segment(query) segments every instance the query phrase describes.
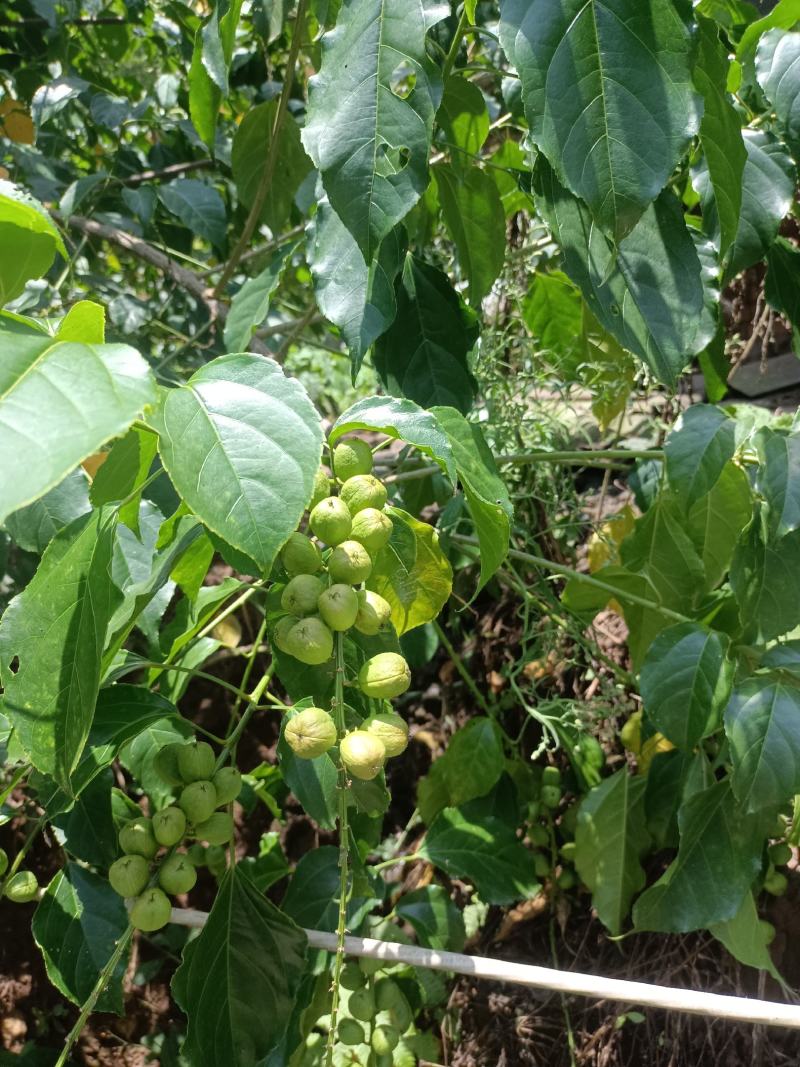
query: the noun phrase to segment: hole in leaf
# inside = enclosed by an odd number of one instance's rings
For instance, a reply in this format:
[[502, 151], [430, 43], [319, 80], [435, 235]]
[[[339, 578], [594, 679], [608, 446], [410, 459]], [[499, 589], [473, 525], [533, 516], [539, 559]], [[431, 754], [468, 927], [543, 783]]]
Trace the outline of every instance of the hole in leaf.
[[376, 160], [376, 172], [384, 178], [401, 172], [408, 164], [410, 157], [410, 151], [406, 146], [394, 147], [383, 141], [378, 150]]
[[389, 88], [394, 95], [401, 99], [406, 99], [414, 89], [416, 82], [416, 73], [415, 68], [411, 62], [404, 59], [395, 69], [392, 73], [389, 80]]
[[12, 659], [9, 665], [9, 671], [11, 674], [15, 674], [19, 671], [20, 664], [18, 655], [15, 655]]

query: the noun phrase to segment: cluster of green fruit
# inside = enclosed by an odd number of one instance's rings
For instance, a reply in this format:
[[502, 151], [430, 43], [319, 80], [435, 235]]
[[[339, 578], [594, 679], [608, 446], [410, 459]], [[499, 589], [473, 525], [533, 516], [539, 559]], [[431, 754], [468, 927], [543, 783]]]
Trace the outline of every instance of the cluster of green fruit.
[[781, 841], [771, 845], [768, 850], [768, 868], [763, 883], [765, 891], [775, 896], [782, 896], [788, 888], [788, 880], [786, 875], [776, 868], [784, 866], [789, 863], [793, 855], [793, 850], [788, 843]]
[[[3, 890], [3, 896], [13, 903], [26, 903], [35, 899], [38, 893], [39, 885], [35, 874], [28, 870], [17, 870], [8, 880]], [[9, 863], [7, 853], [0, 847], [0, 879], [4, 876], [8, 869]]]
[[[207, 743], [194, 739], [184, 743], [169, 744], [159, 751], [154, 762], [156, 771], [166, 784], [174, 788], [181, 787], [176, 805], [170, 805], [155, 813], [152, 818], [138, 817], [127, 822], [120, 831], [119, 843], [124, 855], [109, 868], [109, 880], [113, 889], [125, 898], [133, 898], [130, 914], [132, 924], [142, 931], [155, 931], [169, 923], [171, 907], [168, 895], [188, 893], [198, 880], [196, 868], [206, 862], [207, 852], [201, 841], [216, 847], [230, 841], [233, 830], [233, 821], [230, 813], [216, 810], [229, 804], [239, 796], [242, 784], [241, 774], [233, 767], [216, 768], [215, 752]], [[177, 850], [186, 837], [197, 840], [186, 852]]]
[[529, 817], [533, 820], [527, 836], [534, 847], [534, 872], [539, 879], [552, 878], [558, 889], [569, 890], [576, 885], [578, 878], [573, 866], [576, 848], [574, 837], [577, 822], [578, 802], [566, 809], [556, 823], [553, 816], [563, 799], [563, 788], [560, 768], [549, 765], [543, 768], [538, 798], [529, 808]]

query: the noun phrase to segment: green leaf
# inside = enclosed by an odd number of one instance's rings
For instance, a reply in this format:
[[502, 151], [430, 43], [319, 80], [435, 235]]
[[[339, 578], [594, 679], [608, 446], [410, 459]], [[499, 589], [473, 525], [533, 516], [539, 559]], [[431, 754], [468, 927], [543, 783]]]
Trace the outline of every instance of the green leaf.
[[279, 366], [269, 359], [244, 354], [223, 356], [202, 367], [180, 388], [167, 390], [162, 408], [154, 420], [160, 436], [159, 448], [162, 460], [179, 494], [203, 523], [235, 548], [247, 554], [267, 573], [281, 545], [294, 531], [311, 496], [322, 449], [322, 435], [318, 416], [300, 382], [285, 377]]
[[445, 871], [452, 877], [463, 878], [472, 882], [483, 901], [490, 904], [508, 904], [535, 896], [540, 887], [533, 874], [533, 864], [530, 852], [521, 845], [516, 836], [514, 828], [495, 816], [484, 817], [478, 822], [471, 821], [457, 808], [447, 808], [436, 817], [419, 850], [420, 854]]
[[693, 356], [703, 350], [715, 334], [716, 324], [707, 307], [700, 258], [685, 223], [678, 199], [667, 189], [645, 211], [638, 224], [615, 250], [593, 223], [587, 207], [559, 184], [553, 171], [540, 157], [534, 176], [538, 192], [538, 205], [564, 255], [564, 270], [580, 288], [595, 318], [626, 348], [643, 359], [662, 382], [671, 386]]
[[510, 61], [520, 74], [526, 115], [533, 141], [557, 171], [561, 183], [587, 203], [595, 222], [617, 242], [630, 233], [649, 205], [663, 189], [698, 128], [701, 104], [693, 89], [691, 75], [691, 38], [670, 0], [653, 0], [645, 5], [636, 0], [505, 0], [501, 4], [500, 40]]
[[292, 1013], [295, 994], [303, 974], [307, 941], [302, 931], [266, 899], [234, 865], [223, 877], [209, 917], [199, 936], [184, 948], [183, 961], [172, 981], [173, 994], [189, 1020], [182, 1054], [196, 1067], [217, 1067], [221, 1064], [253, 1067], [280, 1041]]
[[469, 283], [469, 302], [474, 307], [479, 307], [482, 300], [491, 290], [503, 267], [506, 247], [505, 212], [496, 183], [486, 172], [473, 165], [465, 171], [441, 162], [433, 170], [437, 185], [444, 223], [455, 245], [461, 274]]
[[290, 243], [277, 250], [271, 257], [266, 267], [256, 276], [247, 280], [233, 298], [224, 326], [224, 345], [229, 352], [244, 352], [248, 349], [254, 333], [267, 317], [272, 297], [279, 283], [285, 265], [297, 247], [296, 243]]
[[11, 601], [0, 622], [0, 682], [4, 686], [3, 709], [33, 765], [69, 792], [71, 771], [76, 767], [90, 730], [99, 687], [101, 663], [107, 627], [121, 596], [109, 576], [115, 533], [114, 516], [98, 510], [80, 518], [56, 535], [46, 550], [35, 576], [21, 593]]
[[725, 922], [711, 926], [710, 931], [738, 961], [750, 967], [766, 971], [783, 986], [783, 981], [772, 960], [768, 946], [770, 938], [769, 925], [759, 918], [753, 894], [747, 892], [739, 910], [733, 918]]
[[733, 456], [736, 446], [736, 422], [719, 408], [704, 404], [698, 404], [691, 407], [680, 416], [673, 430], [669, 433], [664, 446], [667, 474], [672, 488], [687, 508], [712, 490], [727, 463]]
[[636, 929], [683, 933], [728, 921], [736, 915], [760, 868], [763, 839], [762, 827], [736, 805], [728, 779], [693, 794], [683, 805], [679, 812], [680, 842], [678, 854], [662, 877], [637, 900], [633, 914]]
[[742, 199], [742, 183], [747, 154], [742, 137], [740, 116], [732, 104], [726, 88], [729, 66], [727, 50], [720, 40], [716, 26], [710, 20], [698, 19], [698, 50], [694, 73], [695, 85], [703, 97], [704, 109], [699, 134], [713, 191], [720, 234], [719, 256], [722, 261], [735, 239], [738, 231]]
[[774, 543], [768, 533], [768, 513], [763, 507], [756, 515], [737, 545], [731, 565], [730, 582], [737, 601], [744, 629], [743, 638], [746, 642], [764, 642], [789, 632], [800, 622], [800, 569], [797, 564], [800, 551], [800, 531], [793, 531]]
[[[282, 911], [302, 928], [334, 932], [338, 922], [338, 902], [340, 886], [339, 849], [330, 845], [316, 848], [302, 857], [296, 867], [281, 906]], [[351, 886], [351, 896], [348, 902], [348, 928], [356, 928], [364, 909], [365, 901], [355, 886]], [[366, 902], [370, 906], [378, 902], [370, 899]]]
[[120, 521], [138, 533], [141, 492], [136, 493], [147, 479], [157, 452], [158, 442], [157, 435], [147, 427], [133, 426], [127, 434], [115, 443], [95, 475], [90, 490], [90, 498], [94, 507], [132, 497], [120, 510]]
[[459, 480], [466, 498], [480, 544], [480, 579], [476, 592], [480, 591], [506, 558], [509, 546], [513, 507], [508, 491], [498, 472], [495, 462], [478, 425], [469, 422], [454, 408], [436, 407], [432, 410], [448, 437], [453, 450]]
[[790, 242], [784, 238], [778, 237], [767, 252], [767, 273], [764, 283], [764, 295], [768, 304], [786, 317], [795, 329], [800, 329], [800, 295], [797, 290], [800, 285], [800, 251]]
[[[249, 109], [234, 135], [231, 160], [233, 175], [240, 201], [247, 209], [251, 208], [257, 196], [269, 152], [279, 101], [274, 99]], [[312, 167], [301, 143], [299, 126], [291, 115], [287, 115], [280, 126], [276, 161], [271, 180], [264, 199], [260, 218], [275, 234], [279, 233], [289, 218], [295, 194]]]
[[388, 234], [381, 243], [376, 257], [368, 267], [355, 240], [331, 207], [326, 196], [318, 200], [317, 212], [310, 224], [309, 263], [314, 281], [317, 302], [322, 313], [340, 329], [350, 352], [353, 374], [357, 374], [370, 347], [388, 328], [394, 320], [397, 308], [395, 280], [405, 260], [406, 246], [405, 232], [399, 227]]
[[581, 803], [575, 835], [575, 863], [581, 878], [592, 892], [592, 903], [599, 917], [612, 935], [620, 935], [634, 897], [645, 885], [645, 874], [640, 862], [651, 842], [646, 827], [643, 799], [647, 783], [646, 777], [634, 777], [624, 768], [591, 790]]
[[[490, 127], [490, 119], [485, 99], [477, 84], [460, 75], [451, 75], [446, 80], [441, 103], [436, 118], [445, 138], [445, 146], [451, 150], [452, 165], [457, 169], [470, 164], [469, 156], [477, 156], [487, 139]], [[453, 147], [462, 151], [452, 151]]]
[[796, 687], [752, 677], [735, 688], [725, 713], [725, 730], [730, 746], [733, 765], [732, 786], [738, 800], [748, 812], [780, 808], [800, 790], [800, 695]]
[[221, 102], [228, 92], [228, 73], [232, 58], [235, 35], [241, 9], [241, 0], [230, 0], [220, 18], [220, 11], [224, 4], [216, 0], [211, 16], [196, 33], [189, 75], [189, 105], [191, 118], [199, 135], [213, 153], [214, 149], [216, 125]]
[[372, 572], [366, 583], [367, 587], [383, 596], [392, 607], [392, 622], [398, 636], [435, 619], [450, 596], [453, 576], [451, 566], [441, 550], [437, 531], [426, 523], [421, 522], [399, 508], [387, 507], [386, 511], [394, 523], [390, 541], [376, 555]]
[[106, 869], [120, 854], [112, 812], [112, 787], [115, 783], [114, 777], [109, 769], [91, 781], [82, 791], [69, 811], [55, 814], [50, 820], [63, 837], [62, 846], [69, 855], [85, 863]]
[[742, 468], [731, 462], [724, 467], [712, 491], [701, 498], [689, 509], [686, 529], [703, 563], [706, 579], [706, 589], [710, 590], [716, 588], [728, 572], [736, 545], [742, 532], [752, 518], [752, 493], [747, 475]]
[[779, 433], [766, 429], [760, 432], [756, 440], [760, 461], [758, 469], [758, 490], [767, 502], [768, 508], [767, 519], [772, 536], [778, 538], [800, 527], [800, 435]]
[[768, 649], [762, 657], [760, 665], [765, 668], [775, 671], [784, 671], [793, 678], [800, 679], [800, 640], [787, 640]]
[[452, 482], [456, 482], [456, 466], [450, 442], [434, 415], [410, 400], [388, 397], [374, 396], [358, 401], [341, 414], [331, 429], [329, 437], [331, 448], [345, 434], [360, 430], [372, 430], [403, 441], [414, 447], [437, 463]]
[[[44, 959], [49, 979], [63, 995], [80, 1006], [87, 1000], [128, 925], [128, 917], [123, 901], [113, 890], [107, 880], [70, 861], [49, 883], [32, 919], [32, 932]], [[97, 1004], [98, 1010], [123, 1013], [122, 981], [127, 967], [127, 954], [123, 954]]]
[[764, 33], [772, 28], [791, 29], [800, 18], [800, 0], [779, 0], [770, 13], [749, 25], [743, 34], [737, 49], [737, 58], [740, 62], [745, 63], [752, 60], [759, 40]]
[[[334, 829], [338, 813], [338, 770], [328, 753], [310, 760], [297, 757], [284, 739], [283, 732], [287, 724], [300, 708], [296, 707], [292, 711], [287, 712], [282, 724], [281, 734], [278, 744], [278, 752], [282, 774], [287, 785], [300, 802], [304, 810], [324, 829]], [[307, 700], [305, 706], [310, 706], [311, 701]]]
[[426, 30], [446, 15], [448, 9], [432, 0], [409, 4], [396, 0], [344, 0], [334, 32], [324, 37], [320, 72], [311, 79], [307, 121], [302, 136], [305, 147], [318, 169], [331, 205], [355, 239], [367, 262], [372, 261], [384, 237], [405, 217], [424, 192], [428, 182], [428, 159], [434, 119], [442, 94], [440, 71], [426, 53]]
[[790, 143], [800, 143], [800, 73], [797, 68], [800, 57], [800, 33], [788, 32], [776, 28], [769, 30], [761, 36], [756, 50], [755, 67], [757, 80], [769, 102], [773, 105], [777, 119]]
[[642, 666], [640, 684], [645, 714], [648, 720], [677, 747], [691, 751], [699, 741], [717, 728], [721, 715], [730, 695], [733, 678], [733, 664], [726, 658], [730, 640], [725, 636], [693, 622], [670, 627], [658, 635], [648, 651]]
[[389, 392], [401, 394], [423, 406], [445, 405], [466, 413], [471, 407], [478, 388], [468, 364], [468, 355], [475, 339], [474, 331], [458, 296], [444, 273], [408, 253], [396, 288], [397, 312], [394, 322], [376, 343], [374, 355], [375, 366]]
[[61, 237], [52, 220], [38, 200], [11, 183], [0, 179], [0, 246], [3, 250], [2, 262], [0, 262], [0, 307], [10, 302], [22, 293], [28, 280], [39, 278], [48, 271], [58, 251], [66, 260], [67, 256]]
[[220, 195], [214, 187], [198, 179], [183, 178], [158, 187], [158, 195], [165, 207], [183, 223], [191, 233], [208, 241], [218, 249], [224, 248], [226, 239], [227, 223], [225, 205]]
[[58, 340], [92, 344], [103, 344], [105, 340], [105, 309], [100, 305], [88, 300], [81, 300], [72, 306], [64, 317], [59, 325], [55, 335]]
[[395, 912], [399, 918], [409, 923], [413, 928], [423, 946], [430, 948], [458, 952], [462, 952], [466, 939], [466, 935], [462, 915], [444, 888], [437, 885], [429, 885], [403, 895], [395, 906]]
[[61, 482], [36, 501], [9, 515], [5, 521], [5, 528], [16, 543], [25, 550], [41, 555], [56, 533], [90, 510], [88, 478], [82, 468], [78, 467]]
[[690, 610], [704, 587], [705, 579], [702, 563], [685, 529], [681, 512], [670, 497], [661, 496], [636, 524], [634, 530], [622, 543], [621, 555], [624, 565], [631, 571], [644, 574], [655, 589], [663, 605], [677, 611], [686, 612]]
[[501, 734], [495, 722], [483, 715], [472, 719], [452, 736], [442, 760], [445, 781], [451, 806], [458, 807], [474, 798], [484, 796], [497, 784], [505, 768], [505, 758]]
[[11, 513], [54, 487], [87, 456], [98, 450], [102, 444], [122, 433], [156, 398], [154, 380], [148, 366], [136, 350], [124, 345], [95, 345], [60, 341], [41, 334], [0, 329], [3, 358], [0, 368], [0, 454], [6, 457], [24, 456], [24, 463], [5, 462], [0, 473], [0, 523]]
[[579, 357], [581, 336], [583, 332], [583, 302], [580, 292], [562, 271], [535, 272], [523, 305], [523, 316], [526, 325], [534, 337], [557, 363], [559, 369], [565, 376], [571, 370], [575, 374], [578, 369], [571, 366]]

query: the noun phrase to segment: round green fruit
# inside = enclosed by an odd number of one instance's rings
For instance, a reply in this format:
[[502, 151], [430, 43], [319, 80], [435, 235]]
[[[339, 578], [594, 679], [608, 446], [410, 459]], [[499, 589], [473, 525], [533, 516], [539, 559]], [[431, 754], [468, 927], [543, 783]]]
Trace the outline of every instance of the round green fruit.
[[337, 730], [333, 718], [327, 711], [313, 706], [297, 712], [287, 722], [284, 728], [284, 738], [294, 753], [303, 759], [313, 759], [325, 754], [337, 741]]
[[148, 818], [141, 817], [131, 820], [121, 830], [119, 836], [119, 843], [123, 853], [139, 855], [149, 860], [155, 856], [159, 847], [158, 842], [154, 835], [152, 821]]
[[538, 878], [544, 878], [549, 876], [551, 872], [551, 862], [544, 853], [538, 852], [534, 854], [534, 872]]
[[9, 864], [7, 853], [0, 847], [0, 878], [4, 875], [8, 868]]
[[365, 662], [359, 671], [358, 682], [361, 689], [367, 696], [380, 699], [392, 699], [406, 692], [410, 685], [411, 679], [410, 670], [405, 659], [397, 653], [389, 652], [376, 655]]
[[370, 590], [357, 590], [358, 604], [358, 611], [355, 622], [355, 628], [361, 633], [368, 636], [374, 636], [384, 627], [388, 625], [391, 619], [391, 606], [382, 596]]
[[371, 447], [363, 440], [359, 438], [345, 438], [335, 448], [333, 454], [333, 467], [336, 477], [343, 482], [355, 476], [369, 474], [373, 467], [373, 456]]
[[347, 770], [356, 778], [363, 780], [370, 780], [377, 776], [383, 766], [386, 756], [385, 748], [380, 740], [365, 730], [356, 730], [346, 735], [342, 740], [340, 746], [340, 753], [342, 761]]
[[546, 828], [538, 824], [534, 824], [530, 829], [528, 835], [532, 844], [541, 847], [547, 847], [550, 842], [550, 836]]
[[220, 878], [224, 874], [227, 867], [227, 852], [224, 846], [219, 845], [209, 846], [206, 850], [206, 865], [210, 871], [216, 878]]
[[543, 786], [559, 786], [561, 781], [561, 773], [559, 768], [549, 765], [544, 767], [541, 780]]
[[242, 789], [242, 776], [236, 768], [231, 766], [221, 767], [214, 775], [212, 781], [216, 791], [217, 807], [226, 805], [237, 799]]
[[396, 1029], [392, 1026], [381, 1025], [376, 1027], [373, 1031], [371, 1039], [371, 1046], [374, 1052], [380, 1055], [390, 1055], [398, 1045], [400, 1039], [400, 1035]]
[[301, 620], [290, 629], [287, 638], [287, 650], [290, 655], [307, 665], [319, 665], [330, 659], [333, 653], [333, 636], [330, 630], [321, 619], [316, 616], [312, 616]]
[[560, 847], [559, 852], [563, 859], [573, 863], [574, 861], [577, 850], [577, 846], [575, 841], [568, 841]]
[[184, 782], [188, 783], [210, 779], [213, 775], [216, 760], [214, 752], [210, 745], [205, 742], [195, 739], [180, 748], [178, 755], [178, 766]]
[[116, 893], [125, 898], [137, 896], [146, 888], [150, 873], [149, 865], [146, 859], [139, 855], [127, 855], [117, 860], [110, 866], [108, 874], [109, 883]]
[[325, 591], [326, 585], [317, 577], [310, 574], [300, 574], [291, 579], [284, 589], [281, 598], [281, 606], [288, 612], [297, 616], [305, 616], [315, 614], [317, 609], [317, 602]]
[[171, 895], [177, 895], [187, 893], [193, 888], [197, 880], [197, 870], [186, 855], [176, 853], [164, 861], [159, 870], [159, 884], [163, 890]]
[[373, 566], [371, 557], [365, 547], [355, 540], [348, 540], [336, 546], [328, 559], [328, 568], [330, 576], [334, 581], [354, 585], [360, 584], [369, 577]]
[[370, 1022], [375, 1016], [377, 1012], [375, 1000], [371, 990], [367, 986], [353, 992], [349, 998], [347, 1008], [350, 1014], [353, 1018], [362, 1022]]
[[354, 1019], [344, 1018], [339, 1023], [337, 1029], [337, 1037], [340, 1042], [347, 1046], [355, 1046], [365, 1042], [365, 1034], [362, 1025]]
[[353, 521], [350, 535], [352, 539], [361, 543], [367, 550], [374, 557], [389, 541], [391, 537], [393, 526], [391, 519], [381, 511], [373, 508], [367, 508], [358, 513]]
[[336, 631], [346, 631], [354, 625], [359, 609], [359, 601], [356, 591], [348, 584], [338, 583], [329, 587], [319, 598], [317, 607], [320, 615], [323, 620], [330, 629]]
[[178, 786], [184, 784], [178, 765], [178, 753], [184, 746], [184, 742], [174, 742], [159, 750], [154, 758], [154, 769], [161, 779], [170, 786]]
[[384, 961], [367, 957], [361, 957], [358, 961], [358, 966], [365, 976], [372, 976], [378, 973], [384, 966]]
[[342, 968], [340, 975], [340, 983], [341, 987], [351, 992], [364, 986], [366, 979], [357, 964], [353, 963], [347, 963]]
[[223, 845], [230, 841], [233, 832], [234, 824], [232, 817], [226, 812], [215, 812], [205, 821], [196, 825], [194, 830], [196, 838], [211, 845]]
[[574, 803], [562, 814], [559, 824], [559, 828], [564, 836], [574, 836], [577, 826], [580, 803]]
[[309, 517], [309, 524], [314, 534], [327, 545], [335, 546], [346, 540], [349, 536], [352, 523], [352, 519], [349, 509], [342, 499], [338, 497], [327, 497], [315, 506]]
[[372, 475], [362, 475], [351, 478], [344, 482], [340, 490], [340, 497], [347, 505], [352, 515], [355, 516], [363, 510], [369, 508], [380, 510], [385, 506], [388, 496], [386, 488], [381, 481]]
[[184, 788], [179, 799], [179, 805], [189, 822], [195, 826], [206, 821], [213, 813], [217, 805], [216, 791], [211, 781], [197, 781], [191, 783]]
[[788, 879], [783, 873], [773, 870], [767, 874], [764, 883], [764, 889], [773, 896], [780, 896], [784, 895], [788, 887]]
[[289, 538], [280, 552], [281, 561], [288, 574], [293, 575], [307, 574], [312, 575], [318, 572], [322, 566], [322, 557], [318, 546], [309, 538], [298, 532], [294, 532]]
[[389, 1013], [392, 1025], [396, 1027], [401, 1034], [405, 1032], [413, 1020], [413, 1014], [406, 998], [397, 984], [390, 979], [384, 978], [377, 983], [375, 989], [375, 996], [378, 1009]]
[[18, 870], [8, 881], [5, 888], [5, 896], [14, 903], [26, 903], [35, 899], [39, 890], [38, 880], [33, 872], [26, 870]]
[[187, 850], [186, 857], [191, 864], [195, 867], [201, 867], [206, 865], [206, 847], [199, 843], [193, 843]]
[[770, 861], [776, 866], [784, 866], [791, 860], [793, 853], [791, 846], [784, 843], [779, 843], [770, 846], [768, 853]]
[[330, 495], [331, 487], [331, 483], [329, 475], [327, 471], [324, 467], [320, 467], [315, 476], [312, 496], [307, 508], [310, 511], [322, 500]]
[[569, 868], [564, 868], [559, 874], [556, 880], [559, 887], [563, 890], [568, 890], [572, 888], [576, 885], [576, 877], [574, 871]]
[[170, 806], [154, 814], [152, 819], [153, 833], [158, 843], [163, 846], [170, 847], [177, 844], [184, 836], [186, 829], [186, 818], [184, 812], [176, 806]]
[[292, 615], [286, 615], [277, 622], [273, 630], [273, 644], [282, 652], [289, 654], [288, 641], [288, 635], [294, 625], [300, 621], [299, 617]]
[[551, 810], [557, 808], [561, 800], [561, 790], [559, 786], [549, 785], [542, 785], [540, 793], [540, 799], [542, 804]]
[[401, 754], [406, 748], [408, 744], [408, 726], [401, 716], [394, 712], [383, 712], [371, 716], [362, 724], [362, 728], [380, 740], [384, 747], [387, 758], [392, 758]]
[[136, 928], [145, 932], [151, 932], [161, 929], [169, 922], [171, 914], [171, 905], [169, 899], [161, 889], [155, 887], [146, 890], [137, 898], [130, 912], [130, 922]]

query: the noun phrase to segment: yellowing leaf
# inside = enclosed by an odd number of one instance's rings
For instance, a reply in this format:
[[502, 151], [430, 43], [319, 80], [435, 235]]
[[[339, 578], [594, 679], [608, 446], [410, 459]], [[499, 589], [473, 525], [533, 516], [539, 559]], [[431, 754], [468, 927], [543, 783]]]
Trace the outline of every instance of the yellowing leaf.
[[24, 144], [33, 145], [35, 139], [33, 121], [22, 103], [9, 97], [0, 102], [0, 133], [5, 137], [14, 142]]

